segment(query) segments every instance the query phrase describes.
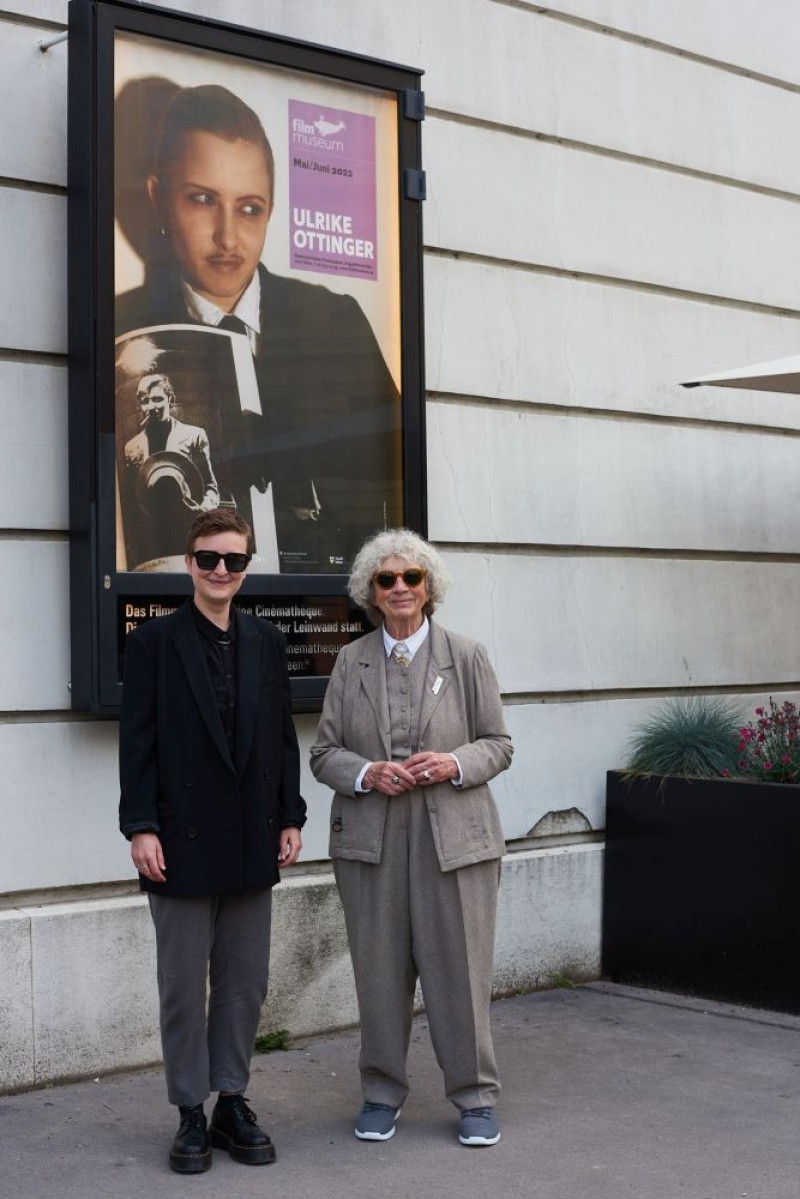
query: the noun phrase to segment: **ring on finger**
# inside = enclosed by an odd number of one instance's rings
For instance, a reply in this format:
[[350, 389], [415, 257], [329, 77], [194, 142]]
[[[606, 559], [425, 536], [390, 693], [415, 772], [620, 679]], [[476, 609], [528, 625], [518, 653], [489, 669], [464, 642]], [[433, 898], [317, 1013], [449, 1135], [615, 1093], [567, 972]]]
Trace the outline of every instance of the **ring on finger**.
[[393, 774], [390, 780], [393, 785], [397, 785], [399, 782], [399, 776], [395, 774]]
[[431, 772], [429, 769], [425, 769], [422, 776], [426, 781], [430, 779], [431, 777]]

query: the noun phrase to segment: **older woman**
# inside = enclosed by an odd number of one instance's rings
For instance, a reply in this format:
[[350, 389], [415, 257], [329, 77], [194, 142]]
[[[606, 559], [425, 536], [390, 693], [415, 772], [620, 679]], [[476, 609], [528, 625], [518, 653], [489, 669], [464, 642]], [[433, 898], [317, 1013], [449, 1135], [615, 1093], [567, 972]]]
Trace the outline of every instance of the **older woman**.
[[409, 1088], [406, 1067], [416, 980], [420, 978], [435, 1054], [444, 1074], [446, 1095], [460, 1111], [459, 1141], [468, 1146], [494, 1145], [501, 1139], [494, 1109], [499, 1089], [489, 1018], [498, 883], [504, 843], [488, 781], [509, 765], [512, 753], [496, 679], [483, 646], [434, 624], [430, 618], [448, 583], [442, 560], [432, 546], [408, 529], [381, 531], [365, 543], [354, 560], [349, 593], [379, 628], [341, 651], [334, 666], [311, 759], [314, 776], [335, 790], [331, 816], [330, 852], [344, 909], [358, 997], [362, 1037], [360, 1067], [364, 1103], [354, 1127], [358, 1139], [384, 1141], [390, 1138]]

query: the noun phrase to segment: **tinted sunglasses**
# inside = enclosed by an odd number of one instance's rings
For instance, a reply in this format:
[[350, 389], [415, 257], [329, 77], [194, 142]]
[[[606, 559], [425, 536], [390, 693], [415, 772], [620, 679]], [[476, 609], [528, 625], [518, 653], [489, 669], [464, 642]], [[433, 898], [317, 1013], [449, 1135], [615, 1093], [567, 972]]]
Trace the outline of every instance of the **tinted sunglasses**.
[[231, 552], [223, 554], [213, 550], [195, 550], [191, 555], [195, 560], [199, 568], [204, 571], [214, 571], [221, 559], [224, 561], [226, 570], [230, 573], [243, 573], [251, 560], [251, 555], [239, 552]]
[[372, 578], [382, 589], [389, 590], [394, 586], [398, 577], [402, 577], [405, 584], [410, 587], [417, 587], [427, 575], [427, 571], [423, 568], [413, 567], [400, 572], [388, 571], [380, 571], [375, 573]]

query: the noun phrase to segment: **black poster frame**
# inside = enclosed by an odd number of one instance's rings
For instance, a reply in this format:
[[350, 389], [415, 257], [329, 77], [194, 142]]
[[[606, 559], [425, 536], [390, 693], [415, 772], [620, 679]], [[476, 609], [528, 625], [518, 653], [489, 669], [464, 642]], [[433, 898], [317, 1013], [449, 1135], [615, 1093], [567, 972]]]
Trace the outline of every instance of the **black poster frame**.
[[[421, 200], [425, 195], [421, 162], [421, 124], [425, 111], [419, 70], [213, 20], [124, 0], [69, 0], [69, 357], [70, 571], [73, 708], [101, 716], [117, 715], [121, 698], [120, 666], [124, 646], [126, 605], [153, 616], [191, 592], [189, 575], [117, 569], [116, 534], [115, 433], [108, 420], [108, 398], [114, 387], [114, 47], [119, 32], [191, 50], [207, 51], [380, 93], [397, 100], [397, 186], [403, 506], [404, 524], [426, 534], [426, 510]], [[241, 592], [242, 601], [261, 610], [319, 610], [341, 621], [342, 641], [360, 635], [360, 617], [346, 599], [346, 574], [251, 574]], [[329, 673], [302, 673], [291, 678], [293, 708], [297, 711], [319, 710]]]

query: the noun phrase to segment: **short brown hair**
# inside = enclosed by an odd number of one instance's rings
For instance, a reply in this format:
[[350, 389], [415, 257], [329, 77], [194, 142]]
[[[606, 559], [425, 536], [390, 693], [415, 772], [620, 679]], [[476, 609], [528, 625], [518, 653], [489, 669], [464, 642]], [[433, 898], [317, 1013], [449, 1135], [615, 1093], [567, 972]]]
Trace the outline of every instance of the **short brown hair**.
[[228, 507], [219, 507], [208, 511], [199, 513], [193, 521], [188, 532], [186, 554], [191, 556], [199, 538], [227, 532], [239, 533], [247, 538], [247, 553], [252, 555], [255, 548], [254, 538], [251, 526], [245, 518], [236, 510]]
[[220, 85], [203, 85], [178, 90], [167, 105], [160, 120], [155, 158], [155, 173], [162, 186], [166, 186], [166, 179], [171, 163], [179, 155], [184, 137], [195, 132], [206, 132], [231, 142], [241, 140], [258, 146], [263, 152], [270, 183], [269, 205], [273, 205], [275, 168], [273, 151], [262, 124], [256, 113], [236, 95]]

